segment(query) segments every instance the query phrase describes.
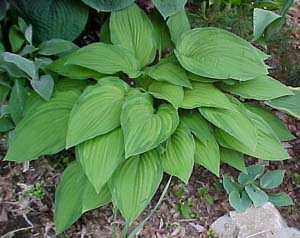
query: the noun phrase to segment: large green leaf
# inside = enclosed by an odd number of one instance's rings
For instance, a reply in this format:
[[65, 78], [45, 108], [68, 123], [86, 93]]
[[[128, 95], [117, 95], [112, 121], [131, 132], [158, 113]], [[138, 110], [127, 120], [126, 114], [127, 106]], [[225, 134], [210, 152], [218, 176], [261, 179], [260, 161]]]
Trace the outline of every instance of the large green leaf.
[[263, 61], [263, 55], [254, 47], [251, 44], [235, 35], [222, 29], [208, 27], [206, 28], [199, 28], [188, 31], [181, 37], [180, 41], [177, 45], [175, 52], [178, 60], [185, 69], [193, 73], [204, 77], [222, 79], [226, 79], [230, 78], [243, 81], [255, 78], [267, 74], [267, 67]]
[[167, 82], [176, 85], [185, 87], [190, 88], [192, 87], [187, 75], [184, 69], [177, 63], [167, 59], [163, 59], [157, 64], [151, 67], [150, 67], [146, 70], [146, 74], [152, 78], [157, 80], [160, 81]]
[[212, 84], [208, 83], [193, 82], [192, 85], [192, 89], [186, 89], [184, 92], [184, 99], [182, 104], [182, 108], [189, 109], [191, 109], [199, 107], [207, 107], [220, 108], [232, 110], [235, 110], [233, 106], [228, 99], [224, 93], [217, 88]]
[[288, 114], [298, 119], [300, 119], [300, 87], [298, 88], [291, 88], [291, 90], [294, 94], [295, 95], [286, 96], [274, 99], [266, 102], [267, 105], [274, 108], [287, 113]]
[[208, 140], [206, 145], [196, 138], [195, 139], [195, 162], [200, 164], [217, 176], [219, 176], [220, 168], [220, 157], [219, 146], [213, 134], [212, 133], [208, 139]]
[[84, 171], [89, 180], [93, 185], [97, 192], [101, 191], [102, 187], [106, 184], [116, 169], [125, 158], [124, 153], [124, 147], [123, 134], [121, 128], [118, 128], [113, 131], [90, 140], [85, 142], [81, 144], [76, 147], [76, 156], [81, 164]]
[[122, 71], [127, 74], [131, 77], [136, 77], [140, 75], [139, 69], [140, 67], [133, 54], [129, 51], [119, 46], [112, 45], [103, 43], [94, 43], [80, 49], [74, 53], [69, 56], [65, 63], [67, 65], [77, 65], [83, 67], [105, 74], [113, 74]]
[[246, 172], [246, 168], [244, 159], [243, 154], [237, 151], [232, 150], [227, 148], [221, 147], [220, 148], [220, 155], [221, 161], [243, 172]]
[[93, 8], [99, 12], [101, 11], [106, 12], [118, 11], [119, 10], [127, 7], [135, 1], [133, 0], [115, 0], [111, 1], [103, 0], [82, 0], [85, 4]]
[[237, 94], [243, 98], [261, 100], [268, 100], [288, 95], [293, 95], [293, 92], [287, 87], [283, 84], [276, 80], [268, 76], [260, 76], [260, 77], [250, 80], [244, 82], [240, 82], [234, 85], [227, 85], [223, 84], [221, 88], [233, 94]]
[[125, 101], [121, 115], [121, 123], [124, 134], [125, 144], [125, 154], [127, 158], [133, 155], [137, 155], [157, 147], [161, 143], [168, 139], [175, 130], [179, 122], [177, 111], [171, 105], [161, 104], [156, 111], [153, 107], [152, 97], [148, 94], [142, 93], [137, 93], [127, 97], [126, 101]]
[[163, 172], [161, 161], [159, 154], [156, 150], [153, 150], [148, 152], [141, 155], [135, 156], [129, 159], [119, 167], [111, 179], [110, 186], [113, 198], [113, 202], [118, 208], [129, 226], [138, 216], [147, 205], [155, 193], [160, 183], [162, 178]]
[[111, 13], [110, 22], [111, 41], [116, 45], [119, 45], [127, 49], [133, 53], [140, 63], [142, 67], [143, 67], [149, 64], [154, 60], [155, 54], [155, 40], [153, 36], [153, 27], [150, 20], [147, 16], [136, 4], [132, 4], [131, 6], [125, 9]]
[[169, 18], [167, 21], [167, 25], [168, 25], [171, 36], [172, 41], [176, 44], [179, 42], [180, 38], [183, 34], [191, 29], [191, 27], [185, 11], [186, 10], [181, 10], [175, 14], [169, 17]]
[[38, 0], [40, 1], [32, 0], [12, 0], [11, 2], [13, 10], [17, 12], [18, 16], [21, 16], [27, 23], [32, 25], [34, 30], [34, 38], [38, 41], [44, 41], [53, 39], [57, 38], [71, 41], [75, 39], [83, 30], [87, 21], [88, 17], [88, 8], [83, 4], [79, 1], [75, 0]]
[[188, 127], [184, 123], [180, 123], [173, 135], [167, 140], [166, 146], [166, 150], [162, 156], [162, 160], [164, 171], [168, 173], [173, 176], [176, 176], [186, 183], [187, 183], [191, 175], [194, 165], [194, 161], [195, 145], [193, 137]]
[[69, 123], [67, 139], [67, 148], [78, 144], [94, 137], [107, 133], [120, 126], [120, 121], [121, 109], [126, 95], [129, 88], [126, 83], [115, 77], [108, 77], [100, 83], [96, 85], [88, 87], [79, 98], [72, 110]]
[[156, 98], [163, 99], [171, 103], [175, 108], [179, 108], [181, 105], [183, 101], [184, 95], [184, 91], [182, 87], [168, 83], [165, 82], [153, 81], [149, 87], [148, 90], [148, 92]]
[[188, 0], [152, 0], [153, 3], [158, 10], [165, 19], [168, 17], [173, 15], [179, 11], [183, 9], [187, 1]]
[[102, 190], [97, 194], [92, 185], [88, 180], [78, 162], [72, 162], [63, 173], [61, 177], [60, 181], [56, 189], [55, 196], [55, 230], [57, 235], [65, 230], [71, 225], [85, 212], [96, 208], [105, 205], [111, 201], [111, 195], [108, 186], [104, 186]]
[[4, 160], [13, 161], [26, 161], [36, 159], [38, 156], [52, 154], [56, 153], [65, 148], [69, 115], [73, 106], [79, 95], [79, 91], [74, 91], [71, 90], [63, 92], [56, 92], [49, 101], [36, 104], [36, 107], [31, 107], [30, 114], [28, 110], [24, 118], [17, 126], [11, 143], [8, 151]]
[[247, 109], [263, 118], [265, 121], [272, 129], [280, 140], [281, 141], [286, 141], [291, 140], [295, 138], [288, 129], [282, 121], [275, 115], [272, 112], [265, 108], [257, 104], [251, 103], [247, 103], [249, 104], [244, 104]]

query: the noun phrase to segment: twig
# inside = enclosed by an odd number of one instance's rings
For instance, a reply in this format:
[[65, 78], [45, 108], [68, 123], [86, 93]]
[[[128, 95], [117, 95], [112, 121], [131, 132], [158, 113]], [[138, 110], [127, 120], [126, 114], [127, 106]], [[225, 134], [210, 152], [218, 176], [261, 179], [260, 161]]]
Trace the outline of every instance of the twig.
[[9, 232], [0, 237], [1, 238], [12, 238], [16, 232], [23, 231], [33, 228], [31, 227], [27, 227], [25, 228], [20, 228]]

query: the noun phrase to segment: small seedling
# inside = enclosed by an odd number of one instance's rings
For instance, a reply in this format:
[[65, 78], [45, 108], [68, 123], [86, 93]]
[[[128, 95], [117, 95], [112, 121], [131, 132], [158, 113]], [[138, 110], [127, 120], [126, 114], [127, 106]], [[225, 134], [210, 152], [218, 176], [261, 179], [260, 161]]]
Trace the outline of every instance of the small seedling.
[[205, 187], [201, 187], [203, 188], [199, 188], [198, 187], [197, 192], [201, 200], [207, 204], [207, 206], [211, 206], [212, 205], [214, 200], [213, 201], [213, 197], [209, 194], [209, 188]]
[[183, 199], [184, 191], [184, 189], [180, 189], [177, 194], [177, 198], [176, 209], [182, 216], [188, 219], [194, 216], [191, 211], [190, 209], [190, 205], [191, 207], [193, 201], [192, 198], [188, 198], [187, 200]]
[[293, 173], [292, 178], [292, 183], [296, 188], [300, 188], [300, 174], [298, 173]]
[[45, 183], [45, 181], [43, 180], [36, 182], [33, 188], [25, 192], [25, 195], [31, 194], [33, 196], [41, 199], [45, 196], [45, 192], [43, 187]]
[[235, 182], [233, 178], [229, 176], [223, 176], [223, 184], [224, 188], [229, 196], [229, 203], [235, 210], [239, 212], [244, 212], [252, 203], [255, 207], [259, 207], [263, 205], [268, 201], [272, 203], [276, 206], [288, 206], [294, 204], [292, 200], [287, 193], [270, 194], [272, 193], [267, 194], [263, 189], [273, 189], [277, 188], [281, 184], [282, 184], [285, 172], [284, 170], [280, 170], [268, 171], [264, 174], [264, 166], [260, 165], [253, 165], [248, 167], [247, 168], [247, 174], [242, 171], [238, 177], [238, 182]]

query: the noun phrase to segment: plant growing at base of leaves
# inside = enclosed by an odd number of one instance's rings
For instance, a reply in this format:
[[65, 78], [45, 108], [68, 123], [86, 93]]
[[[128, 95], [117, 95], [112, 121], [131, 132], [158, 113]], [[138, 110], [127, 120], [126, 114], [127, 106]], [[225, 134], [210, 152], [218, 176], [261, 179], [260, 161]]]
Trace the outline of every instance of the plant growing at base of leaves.
[[[243, 212], [253, 204], [256, 208], [257, 207], [261, 206], [268, 202], [272, 203], [276, 206], [289, 206], [294, 204], [292, 200], [289, 195], [283, 192], [282, 193], [274, 194], [267, 193], [263, 190], [268, 189], [273, 189], [277, 188], [281, 184], [282, 184], [285, 172], [284, 170], [279, 170], [267, 171], [264, 175], [264, 166], [260, 165], [253, 165], [248, 167], [247, 168], [247, 173], [241, 172], [238, 178], [238, 182], [235, 182], [233, 178], [229, 176], [223, 176], [223, 186], [229, 196], [229, 203], [235, 210], [239, 212]], [[257, 181], [259, 178], [259, 182]]]
[[245, 172], [243, 153], [265, 160], [284, 160], [290, 158], [280, 142], [294, 138], [281, 122], [268, 110], [257, 105], [243, 103], [238, 99], [249, 98], [268, 101], [279, 98], [294, 97], [293, 91], [267, 75], [268, 71], [264, 61], [268, 56], [237, 36], [224, 30], [213, 28], [199, 28], [191, 30], [185, 12], [181, 11], [167, 19], [167, 23], [158, 15], [152, 17], [152, 23], [145, 13], [134, 4], [127, 8], [111, 13], [107, 28], [101, 32], [108, 43], [95, 43], [82, 48], [53, 62], [46, 68], [67, 78], [60, 80], [50, 101], [42, 101], [32, 93], [23, 120], [17, 125], [5, 161], [27, 161], [35, 159], [42, 155], [54, 154], [64, 149], [75, 147], [76, 160], [67, 167], [60, 180], [55, 197], [55, 225], [57, 234], [63, 232], [85, 212], [111, 202], [119, 210], [126, 221], [125, 227], [129, 227], [149, 203], [159, 186], [164, 172], [177, 177], [187, 184], [195, 163], [200, 164], [218, 176], [220, 163], [224, 162]]

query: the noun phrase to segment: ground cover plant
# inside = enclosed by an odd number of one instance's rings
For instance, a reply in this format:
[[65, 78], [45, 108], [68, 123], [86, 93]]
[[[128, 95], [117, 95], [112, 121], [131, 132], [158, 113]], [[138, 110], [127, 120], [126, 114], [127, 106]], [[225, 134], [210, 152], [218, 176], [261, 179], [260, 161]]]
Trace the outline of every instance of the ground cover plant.
[[245, 172], [243, 153], [264, 160], [284, 160], [290, 158], [280, 142], [294, 138], [280, 121], [268, 110], [256, 104], [250, 103], [248, 99], [261, 100], [272, 107], [279, 109], [299, 118], [299, 89], [289, 88], [268, 76], [268, 66], [263, 62], [269, 57], [246, 41], [227, 31], [212, 27], [191, 29], [184, 9], [169, 15], [166, 22], [158, 15], [150, 15], [151, 19], [134, 3], [124, 8], [113, 12], [101, 31], [101, 37], [105, 42], [94, 43], [76, 50], [72, 53], [65, 55], [46, 66], [46, 70], [57, 79], [52, 96], [47, 102], [29, 88], [24, 117], [17, 125], [12, 134], [5, 160], [18, 162], [34, 160], [43, 155], [54, 154], [64, 149], [75, 148], [76, 160], [69, 165], [62, 175], [55, 196], [55, 222], [57, 235], [65, 230], [85, 212], [108, 203], [112, 202], [126, 220], [124, 237], [128, 228], [148, 204], [158, 188], [164, 173], [177, 177], [187, 184], [195, 162], [219, 177], [221, 161]]

